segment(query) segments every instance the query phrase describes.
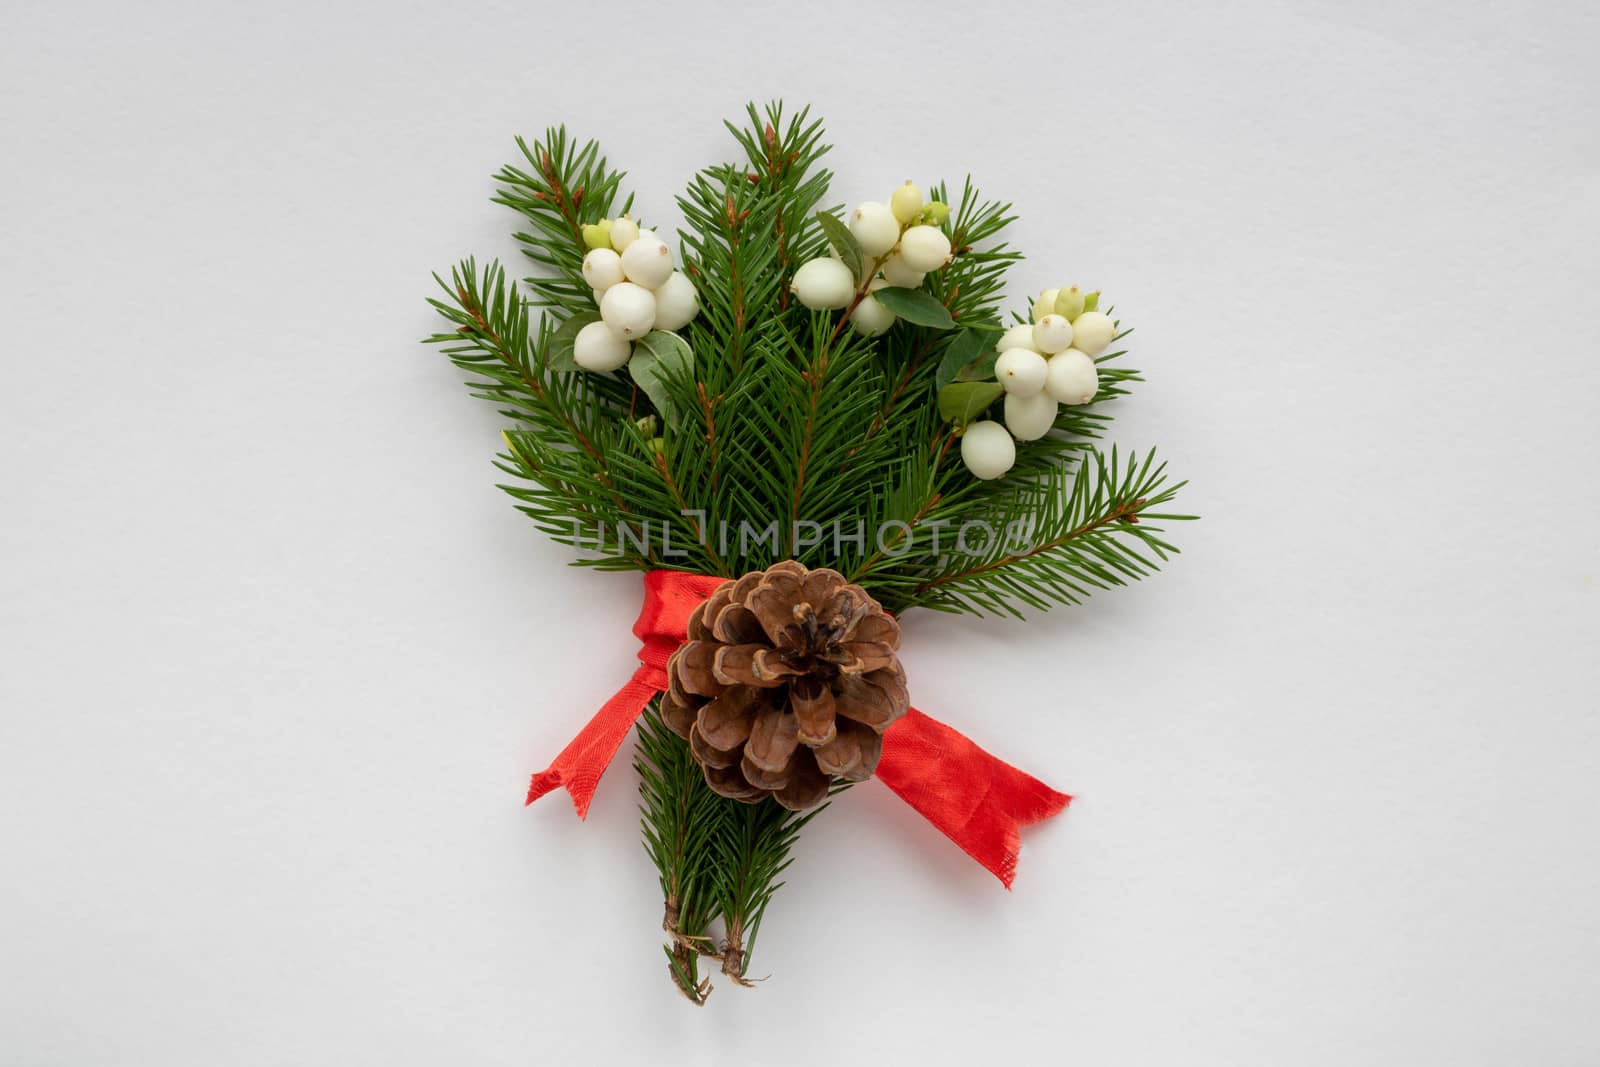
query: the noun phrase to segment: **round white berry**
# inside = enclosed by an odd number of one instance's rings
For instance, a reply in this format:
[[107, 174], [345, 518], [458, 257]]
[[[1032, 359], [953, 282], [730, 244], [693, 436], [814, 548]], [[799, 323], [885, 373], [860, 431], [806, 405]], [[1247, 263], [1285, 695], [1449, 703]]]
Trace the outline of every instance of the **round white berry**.
[[1047, 315], [1054, 313], [1054, 306], [1059, 290], [1055, 289], [1042, 290], [1040, 295], [1034, 302], [1032, 308], [1032, 319], [1035, 323]]
[[1011, 348], [999, 354], [995, 364], [995, 377], [1010, 395], [1031, 396], [1038, 394], [1044, 387], [1047, 370], [1047, 364], [1043, 355], [1026, 348]]
[[604, 322], [594, 322], [583, 327], [575, 337], [573, 354], [575, 362], [584, 369], [596, 372], [608, 372], [618, 369], [628, 362], [632, 347], [629, 340], [617, 334]]
[[856, 281], [852, 272], [842, 262], [826, 257], [819, 257], [806, 262], [796, 272], [790, 287], [803, 305], [813, 310], [838, 309], [848, 306], [856, 290]]
[[924, 272], [911, 270], [899, 255], [892, 255], [882, 264], [882, 275], [892, 286], [910, 288], [917, 288], [921, 286], [924, 279]]
[[612, 248], [620, 253], [625, 250], [640, 234], [640, 228], [632, 219], [625, 215], [611, 221], [609, 237]]
[[585, 280], [594, 289], [602, 291], [625, 279], [621, 258], [617, 252], [608, 248], [596, 248], [587, 253], [582, 263], [582, 273]]
[[591, 291], [593, 299], [597, 307], [604, 295], [603, 290], [595, 289]]
[[1111, 343], [1115, 334], [1115, 324], [1106, 314], [1096, 311], [1085, 311], [1073, 322], [1074, 338], [1074, 346], [1089, 355], [1097, 355]]
[[924, 203], [923, 191], [911, 181], [907, 181], [895, 190], [891, 197], [889, 206], [898, 223], [905, 224], [912, 222], [921, 211]]
[[[896, 321], [896, 316], [875, 297], [868, 295], [860, 301], [850, 316], [854, 328], [860, 333], [866, 336], [878, 336], [888, 331]], [[872, 288], [882, 288], [882, 283], [875, 283]]]
[[1093, 399], [1098, 389], [1098, 377], [1094, 362], [1086, 353], [1074, 348], [1070, 348], [1051, 357], [1048, 362], [1045, 392], [1059, 402], [1070, 405], [1086, 404]]
[[1051, 313], [1044, 316], [1037, 321], [1031, 330], [1035, 349], [1050, 356], [1071, 347], [1075, 328], [1065, 317]]
[[1054, 303], [1054, 313], [1067, 318], [1069, 322], [1076, 320], [1084, 312], [1085, 297], [1078, 285], [1058, 289]]
[[654, 328], [661, 330], [676, 330], [688, 324], [698, 312], [698, 297], [695, 287], [688, 277], [680, 271], [673, 271], [666, 281], [655, 291], [656, 313]]
[[883, 255], [893, 248], [900, 237], [900, 224], [888, 206], [881, 203], [868, 201], [859, 205], [851, 216], [849, 228], [866, 256], [875, 258]]
[[991, 480], [1004, 474], [1014, 465], [1016, 456], [1015, 444], [1009, 432], [999, 423], [991, 421], [981, 421], [968, 426], [961, 439], [961, 455], [964, 463], [975, 477], [985, 480]]
[[640, 338], [652, 329], [656, 315], [656, 302], [653, 293], [648, 289], [630, 282], [621, 282], [606, 290], [600, 304], [600, 312], [603, 320], [613, 331], [630, 340]]
[[1003, 333], [996, 345], [996, 351], [1004, 352], [1014, 348], [1033, 348], [1032, 326], [1025, 324], [1020, 324], [1012, 327]]
[[654, 237], [640, 234], [621, 255], [621, 268], [628, 281], [652, 290], [662, 285], [673, 272], [673, 258], [670, 250], [665, 243]]
[[951, 257], [952, 251], [949, 239], [939, 228], [929, 225], [919, 225], [908, 228], [900, 238], [900, 256], [909, 269], [925, 272], [940, 269]]
[[1028, 396], [1009, 394], [1004, 401], [1004, 419], [1006, 427], [1018, 441], [1031, 441], [1042, 437], [1052, 428], [1058, 412], [1058, 402], [1047, 393], [1041, 392]]

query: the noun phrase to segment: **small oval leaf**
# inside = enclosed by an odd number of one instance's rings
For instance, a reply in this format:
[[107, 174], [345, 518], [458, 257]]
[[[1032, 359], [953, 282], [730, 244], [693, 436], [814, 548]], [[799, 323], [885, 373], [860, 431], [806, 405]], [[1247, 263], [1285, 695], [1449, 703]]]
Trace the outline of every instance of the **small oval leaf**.
[[981, 381], [995, 378], [995, 367], [1000, 353], [991, 349], [969, 366], [959, 375], [958, 380], [969, 381]]
[[1004, 388], [997, 382], [958, 382], [941, 389], [938, 395], [938, 406], [941, 417], [958, 426], [965, 426], [975, 419], [1004, 394]]
[[841, 259], [850, 270], [859, 283], [864, 267], [864, 253], [848, 226], [829, 211], [817, 211], [816, 217], [830, 245], [838, 252]]
[[885, 287], [873, 291], [872, 296], [898, 317], [915, 325], [937, 329], [954, 329], [955, 323], [947, 309], [932, 295], [919, 289], [895, 287]]
[[958, 374], [984, 353], [990, 342], [989, 332], [978, 328], [968, 328], [957, 334], [945, 350], [937, 370], [935, 382], [936, 389], [942, 389], [955, 380]]
[[632, 379], [651, 401], [668, 425], [676, 425], [681, 414], [674, 399], [670, 383], [685, 376], [693, 377], [693, 356], [689, 345], [677, 334], [667, 331], [652, 331], [637, 341], [627, 367]]

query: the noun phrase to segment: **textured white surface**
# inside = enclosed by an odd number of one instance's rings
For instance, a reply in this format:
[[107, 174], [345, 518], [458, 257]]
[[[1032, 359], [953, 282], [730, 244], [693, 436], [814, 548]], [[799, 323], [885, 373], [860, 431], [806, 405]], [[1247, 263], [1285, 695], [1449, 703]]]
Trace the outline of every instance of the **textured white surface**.
[[[1600, 1063], [1600, 758], [1594, 302], [1600, 222], [1596, 13], [1584, 3], [1434, 3], [1015, 6], [690, 5], [477, 4], [51, 4], [11, 10], [0, 51], [4, 522], [0, 524], [0, 1062], [21, 1065], [695, 1063], [1126, 1063], [1351, 1065]], [[557, 799], [523, 811], [523, 783], [629, 671], [637, 579], [573, 571], [493, 487], [497, 420], [417, 338], [431, 328], [428, 274], [464, 254], [511, 256], [511, 215], [486, 201], [513, 136], [558, 121], [601, 139], [657, 220], [694, 166], [732, 153], [719, 122], [751, 98], [807, 95], [829, 121], [840, 200], [883, 196], [901, 179], [973, 174], [1020, 210], [1018, 295], [1071, 277], [1115, 293], [1150, 381], [1120, 419], [1118, 442], [1163, 447], [1206, 521], [1179, 531], [1187, 554], [1157, 580], [1028, 625], [912, 617], [907, 662], [922, 705], [1081, 798], [1063, 819], [1029, 833], [1016, 893], [1009, 895], [879, 787], [859, 788], [809, 832], [759, 945], [760, 990], [719, 989], [703, 1012], [681, 1003], [663, 978], [655, 885], [636, 838], [631, 772], [615, 767], [585, 826]]]

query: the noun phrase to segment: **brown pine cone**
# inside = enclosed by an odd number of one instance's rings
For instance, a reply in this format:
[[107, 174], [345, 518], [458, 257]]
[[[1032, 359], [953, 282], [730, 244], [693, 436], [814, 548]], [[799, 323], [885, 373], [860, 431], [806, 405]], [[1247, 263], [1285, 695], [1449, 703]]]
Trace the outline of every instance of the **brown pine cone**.
[[686, 641], [668, 662], [670, 687], [661, 704], [664, 722], [688, 741], [712, 791], [751, 803], [770, 795], [791, 810], [804, 810], [822, 801], [834, 776], [856, 781], [871, 777], [879, 761], [883, 733], [909, 706], [904, 672], [896, 654], [900, 640], [899, 626], [870, 595], [831, 569], [810, 570], [792, 560], [721, 585], [689, 618]]

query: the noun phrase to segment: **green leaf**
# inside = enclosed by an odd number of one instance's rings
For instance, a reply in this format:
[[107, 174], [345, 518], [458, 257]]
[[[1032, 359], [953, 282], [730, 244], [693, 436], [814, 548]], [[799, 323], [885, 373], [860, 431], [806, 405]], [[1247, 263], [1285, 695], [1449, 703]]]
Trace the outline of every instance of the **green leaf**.
[[664, 331], [651, 331], [637, 342], [627, 367], [633, 380], [652, 402], [668, 425], [676, 425], [680, 416], [668, 383], [673, 376], [693, 375], [693, 356], [689, 345], [675, 333]]
[[581, 369], [575, 362], [574, 349], [576, 335], [584, 327], [600, 319], [598, 312], [582, 312], [575, 314], [559, 327], [552, 336], [547, 351], [546, 370], [559, 373], [575, 372]]
[[1003, 395], [1004, 390], [999, 382], [960, 382], [948, 385], [938, 392], [938, 412], [945, 420], [960, 426], [966, 426]]
[[995, 377], [995, 368], [999, 354], [998, 350], [990, 350], [969, 366], [958, 376], [958, 380], [967, 381], [985, 381]]
[[830, 245], [839, 253], [841, 259], [859, 282], [864, 268], [864, 252], [854, 236], [843, 222], [831, 213], [826, 211], [817, 211], [816, 216]]
[[990, 342], [989, 330], [978, 328], [969, 328], [959, 332], [945, 350], [936, 373], [935, 384], [937, 390], [941, 390], [955, 380], [959, 373], [985, 352]]
[[930, 294], [919, 289], [884, 287], [873, 292], [872, 296], [901, 319], [916, 325], [938, 329], [952, 329], [956, 325], [945, 306]]
[[1086, 295], [1084, 303], [1084, 311], [1089, 312], [1098, 310], [1098, 304], [1101, 293], [1097, 290]]

